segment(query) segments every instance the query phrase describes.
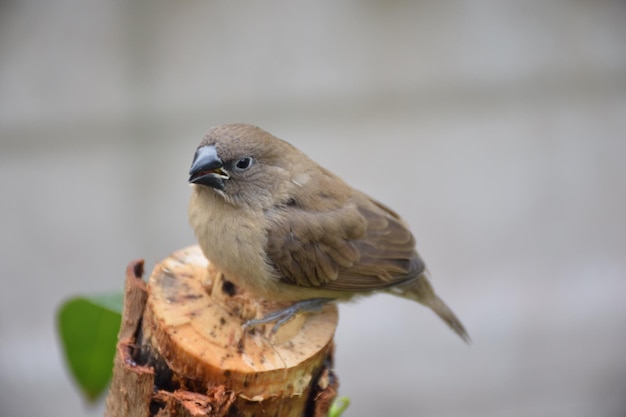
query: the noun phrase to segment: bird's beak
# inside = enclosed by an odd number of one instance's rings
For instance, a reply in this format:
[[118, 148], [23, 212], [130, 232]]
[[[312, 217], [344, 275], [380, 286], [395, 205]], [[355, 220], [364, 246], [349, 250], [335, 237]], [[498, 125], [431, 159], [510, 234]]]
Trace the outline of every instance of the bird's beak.
[[205, 145], [197, 149], [189, 172], [189, 182], [195, 184], [201, 184], [219, 190], [224, 190], [224, 181], [229, 179], [229, 173], [223, 167], [223, 162], [218, 155], [214, 145]]

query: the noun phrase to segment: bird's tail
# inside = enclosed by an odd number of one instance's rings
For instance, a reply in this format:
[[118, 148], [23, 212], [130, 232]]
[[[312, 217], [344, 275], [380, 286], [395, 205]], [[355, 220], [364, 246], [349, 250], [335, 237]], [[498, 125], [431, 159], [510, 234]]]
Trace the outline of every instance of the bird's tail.
[[420, 277], [403, 285], [393, 288], [392, 293], [410, 299], [414, 300], [429, 308], [434, 312], [457, 334], [467, 343], [470, 343], [470, 338], [465, 328], [461, 322], [453, 312], [435, 292], [428, 278], [428, 271], [425, 271]]

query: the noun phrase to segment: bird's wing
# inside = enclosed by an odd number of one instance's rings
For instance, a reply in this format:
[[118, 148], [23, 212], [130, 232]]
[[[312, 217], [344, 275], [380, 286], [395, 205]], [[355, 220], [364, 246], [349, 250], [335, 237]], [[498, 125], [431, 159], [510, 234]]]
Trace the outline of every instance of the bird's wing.
[[267, 255], [278, 271], [283, 283], [308, 287], [318, 287], [340, 291], [369, 291], [384, 288], [418, 276], [424, 271], [425, 266], [415, 249], [414, 237], [397, 214], [383, 205], [364, 196], [332, 210], [314, 211], [297, 206], [284, 206], [273, 211], [268, 215], [269, 223]]

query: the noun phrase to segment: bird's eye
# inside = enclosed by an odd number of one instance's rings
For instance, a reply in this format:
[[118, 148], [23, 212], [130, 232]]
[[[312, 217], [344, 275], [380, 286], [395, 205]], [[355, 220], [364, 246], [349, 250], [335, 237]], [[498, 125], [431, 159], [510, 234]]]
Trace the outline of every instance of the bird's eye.
[[241, 170], [245, 170], [247, 169], [251, 166], [253, 161], [251, 157], [244, 157], [237, 161], [235, 167]]

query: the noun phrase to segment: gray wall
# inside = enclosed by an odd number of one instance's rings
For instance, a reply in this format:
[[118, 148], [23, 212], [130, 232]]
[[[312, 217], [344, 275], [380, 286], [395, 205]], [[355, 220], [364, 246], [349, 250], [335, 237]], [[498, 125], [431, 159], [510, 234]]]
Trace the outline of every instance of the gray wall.
[[348, 416], [623, 416], [626, 412], [626, 220], [626, 3], [619, 1], [379, 1], [309, 2], [23, 1], [0, 1], [0, 217], [0, 416], [98, 416], [103, 408], [85, 406], [65, 371], [54, 329], [54, 313], [62, 299], [77, 294], [120, 290], [127, 261], [145, 257], [148, 269], [170, 252], [195, 242], [185, 216], [189, 190], [185, 177], [195, 147], [208, 126], [239, 120], [256, 124], [289, 141], [354, 185], [398, 210], [412, 226], [437, 288], [466, 324], [474, 342], [466, 347], [426, 309], [382, 294], [341, 308], [336, 362], [343, 395], [353, 398]]

